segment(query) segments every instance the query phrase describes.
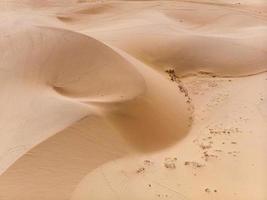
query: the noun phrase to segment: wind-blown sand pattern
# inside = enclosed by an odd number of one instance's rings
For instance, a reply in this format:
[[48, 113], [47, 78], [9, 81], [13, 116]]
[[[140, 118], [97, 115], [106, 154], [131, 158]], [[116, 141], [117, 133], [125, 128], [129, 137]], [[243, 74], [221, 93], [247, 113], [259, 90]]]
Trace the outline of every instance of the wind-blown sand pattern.
[[267, 200], [267, 124], [267, 2], [263, 0], [201, 0], [167, 1], [59, 0], [8, 0], [0, 2], [0, 47], [1, 51], [0, 76], [1, 139], [0, 152], [0, 200], [151, 200], [163, 199], [170, 200]]

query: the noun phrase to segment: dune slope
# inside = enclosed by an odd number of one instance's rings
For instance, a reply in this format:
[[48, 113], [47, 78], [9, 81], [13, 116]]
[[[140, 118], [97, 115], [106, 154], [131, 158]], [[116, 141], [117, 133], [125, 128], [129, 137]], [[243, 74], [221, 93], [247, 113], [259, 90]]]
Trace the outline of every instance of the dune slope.
[[32, 0], [10, 0], [0, 2], [1, 19], [0, 24], [0, 89], [0, 117], [0, 200], [27, 200], [31, 199], [50, 200], [111, 200], [115, 199], [144, 200], [166, 199], [185, 200], [193, 199], [266, 200], [267, 176], [266, 172], [267, 160], [266, 118], [267, 22], [267, 2], [260, 0], [219, 0], [157, 1], [81, 0], [40, 1]]

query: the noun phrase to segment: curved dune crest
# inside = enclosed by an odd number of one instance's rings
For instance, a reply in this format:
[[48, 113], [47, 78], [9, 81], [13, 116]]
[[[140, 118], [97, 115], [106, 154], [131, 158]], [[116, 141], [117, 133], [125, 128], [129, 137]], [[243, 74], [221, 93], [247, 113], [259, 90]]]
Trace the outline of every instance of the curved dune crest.
[[[144, 92], [145, 88], [143, 79], [133, 68], [130, 64], [109, 48], [102, 44], [94, 40], [80, 34], [58, 29], [36, 27], [25, 25], [11, 26], [2, 25], [0, 44], [1, 49], [6, 49], [2, 55], [1, 66], [1, 81], [6, 82], [2, 87], [2, 91], [1, 102], [9, 102], [1, 104], [3, 113], [6, 113], [6, 117], [1, 119], [2, 129], [7, 141], [1, 148], [2, 162], [2, 171], [24, 152], [33, 146], [85, 116], [94, 113], [98, 113], [97, 109], [92, 105], [86, 105], [80, 102], [126, 101]], [[16, 103], [9, 94], [13, 90], [16, 98], [20, 98], [20, 102]], [[65, 96], [59, 95], [54, 92], [53, 88]], [[15, 148], [11, 156], [8, 152], [13, 148]], [[18, 119], [16, 123], [11, 122]], [[67, 100], [66, 96], [70, 96]]]
[[[2, 39], [0, 43], [1, 47], [9, 45], [2, 68], [8, 76], [7, 81], [12, 75], [12, 83], [3, 92], [19, 89], [25, 97], [18, 105], [28, 108], [18, 112], [27, 118], [18, 117], [22, 120], [27, 120], [28, 123], [22, 123], [10, 124], [4, 127], [10, 138], [6, 146], [2, 146], [3, 156], [7, 156], [12, 161], [8, 162], [2, 159], [5, 172], [1, 175], [0, 186], [0, 195], [6, 199], [14, 199], [19, 195], [21, 200], [25, 199], [50, 199], [56, 197], [61, 200], [69, 197], [76, 185], [87, 173], [103, 163], [121, 156], [127, 153], [155, 151], [167, 147], [183, 138], [187, 133], [190, 127], [191, 112], [183, 93], [179, 92], [176, 85], [171, 83], [158, 73], [139, 61], [124, 53], [106, 46], [95, 40], [80, 34], [53, 28], [27, 26], [27, 25], [18, 28], [9, 35], [7, 30], [8, 39]], [[13, 155], [4, 153], [20, 143], [24, 148]], [[91, 161], [87, 156], [89, 152], [100, 159]], [[102, 144], [107, 149], [103, 152], [98, 150]], [[11, 108], [11, 104], [3, 111], [11, 113]], [[42, 109], [32, 109], [33, 105], [42, 106]], [[114, 153], [114, 146], [118, 145], [119, 150]], [[59, 188], [53, 186], [66, 183]], [[13, 114], [17, 115], [16, 109], [12, 109]], [[66, 154], [64, 149], [73, 150]], [[37, 166], [32, 174], [32, 166]], [[15, 59], [11, 59], [13, 54], [17, 55]], [[94, 120], [95, 116], [99, 116], [99, 120]], [[51, 178], [47, 179], [48, 170]], [[31, 57], [26, 53], [32, 51]], [[19, 85], [15, 84], [14, 80], [18, 81]], [[96, 140], [96, 145], [90, 144]], [[97, 138], [102, 135], [99, 142]], [[59, 123], [60, 118], [65, 118]], [[78, 122], [81, 118], [85, 119]], [[17, 93], [17, 97], [21, 94]], [[78, 157], [80, 161], [76, 161]], [[156, 140], [161, 142], [151, 141]]]
[[113, 200], [122, 199], [137, 200], [174, 199], [180, 200], [197, 199], [262, 200], [266, 198], [266, 134], [266, 96], [267, 46], [267, 4], [261, 0], [217, 0], [138, 1], [88, 0], [7, 0], [0, 3], [1, 18], [0, 30], [0, 129], [0, 200]]
[[[87, 36], [61, 29], [29, 26], [15, 26], [16, 31], [12, 28], [1, 27], [8, 30], [0, 34], [9, 36], [1, 38], [1, 49], [9, 45], [12, 47], [7, 49], [5, 53], [5, 58], [2, 69], [16, 74], [28, 82], [40, 82], [40, 84], [54, 87], [58, 91], [72, 97], [86, 97], [96, 101], [100, 99], [106, 99], [113, 98], [119, 100], [122, 94], [127, 98], [131, 98], [143, 92], [144, 88], [144, 84], [142, 78], [125, 59], [122, 58], [111, 49], [100, 42]], [[12, 54], [17, 54], [16, 58], [12, 58]], [[28, 77], [26, 72], [30, 72], [31, 77]], [[31, 56], [28, 56], [28, 51], [32, 52]], [[19, 75], [24, 72], [25, 77]]]

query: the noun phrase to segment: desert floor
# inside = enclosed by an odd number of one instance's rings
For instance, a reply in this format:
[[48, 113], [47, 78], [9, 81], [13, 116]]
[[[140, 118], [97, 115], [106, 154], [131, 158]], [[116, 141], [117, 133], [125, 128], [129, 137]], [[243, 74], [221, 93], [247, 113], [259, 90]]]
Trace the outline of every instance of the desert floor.
[[67, 0], [6, 0], [0, 2], [0, 92], [0, 200], [212, 200], [267, 200], [267, 14], [267, 1], [263, 0], [163, 0], [159, 1]]

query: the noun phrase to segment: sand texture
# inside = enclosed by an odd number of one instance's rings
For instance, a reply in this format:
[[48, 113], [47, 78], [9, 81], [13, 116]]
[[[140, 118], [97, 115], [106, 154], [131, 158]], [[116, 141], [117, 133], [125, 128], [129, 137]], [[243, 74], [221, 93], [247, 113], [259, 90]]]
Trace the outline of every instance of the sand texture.
[[263, 0], [135, 0], [120, 1], [110, 0], [6, 0], [0, 2], [0, 111], [0, 200], [207, 200], [267, 200], [267, 23], [267, 1]]

